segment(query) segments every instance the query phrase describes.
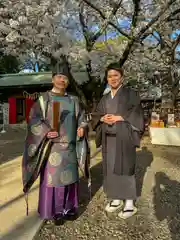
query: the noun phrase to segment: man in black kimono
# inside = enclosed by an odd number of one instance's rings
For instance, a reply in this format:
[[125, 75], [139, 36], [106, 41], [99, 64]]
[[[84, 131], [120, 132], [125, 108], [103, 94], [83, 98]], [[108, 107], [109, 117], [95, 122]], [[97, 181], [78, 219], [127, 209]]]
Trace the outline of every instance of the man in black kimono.
[[135, 207], [134, 202], [137, 198], [135, 175], [136, 155], [136, 147], [139, 147], [140, 143], [140, 139], [144, 130], [144, 122], [143, 113], [140, 101], [140, 98], [137, 92], [127, 87], [123, 86], [123, 72], [117, 63], [112, 63], [107, 68], [105, 76], [109, 85], [112, 89], [108, 94], [104, 95], [97, 107], [93, 123], [93, 127], [96, 132], [98, 141], [97, 146], [98, 147], [102, 144], [103, 165], [104, 177], [104, 190], [108, 198], [112, 199], [105, 209], [108, 212], [113, 212], [123, 207], [123, 210], [119, 213], [118, 217], [125, 219], [132, 216], [137, 212], [137, 208]]

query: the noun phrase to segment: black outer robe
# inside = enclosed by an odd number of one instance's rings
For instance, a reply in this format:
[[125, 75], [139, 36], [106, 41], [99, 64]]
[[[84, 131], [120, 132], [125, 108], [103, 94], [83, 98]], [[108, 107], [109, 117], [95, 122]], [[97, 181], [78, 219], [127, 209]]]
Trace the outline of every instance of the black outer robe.
[[[103, 163], [104, 181], [104, 188], [110, 197], [114, 198], [123, 197], [122, 191], [127, 191], [122, 189], [118, 190], [114, 185], [118, 186], [118, 182], [121, 181], [123, 182], [121, 177], [125, 177], [125, 181], [128, 182], [128, 178], [134, 177], [136, 161], [136, 147], [140, 147], [140, 140], [142, 135], [144, 131], [144, 120], [143, 113], [141, 105], [140, 98], [137, 92], [129, 88], [125, 87], [121, 87], [116, 94], [112, 100], [111, 93], [109, 93], [103, 97], [98, 105], [95, 113], [93, 117], [93, 128], [96, 132], [96, 143], [98, 148], [101, 144], [102, 146]], [[125, 122], [118, 122], [112, 127], [108, 127], [107, 124], [100, 122], [100, 117], [106, 114], [111, 114], [120, 115], [124, 118]], [[134, 190], [134, 194], [128, 193], [124, 195], [124, 199], [128, 198], [130, 199], [135, 198], [136, 194]], [[133, 178], [133, 184], [129, 183], [129, 187], [134, 184], [135, 180]], [[122, 188], [127, 188], [126, 184], [123, 184]], [[118, 191], [122, 192], [119, 195]], [[133, 192], [132, 190], [129, 191]]]

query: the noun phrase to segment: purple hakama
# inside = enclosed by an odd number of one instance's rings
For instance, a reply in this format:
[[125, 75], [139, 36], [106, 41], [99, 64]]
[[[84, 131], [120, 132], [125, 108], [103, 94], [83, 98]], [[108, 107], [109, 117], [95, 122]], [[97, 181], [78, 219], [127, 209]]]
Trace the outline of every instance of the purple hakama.
[[77, 182], [66, 186], [54, 187], [52, 187], [48, 186], [47, 181], [47, 166], [46, 168], [45, 166], [44, 171], [41, 172], [40, 181], [39, 198], [38, 211], [40, 215], [41, 219], [49, 219], [49, 220], [56, 216], [60, 214], [64, 215], [68, 214], [69, 211], [73, 211], [75, 215], [77, 213], [78, 205], [78, 184]]

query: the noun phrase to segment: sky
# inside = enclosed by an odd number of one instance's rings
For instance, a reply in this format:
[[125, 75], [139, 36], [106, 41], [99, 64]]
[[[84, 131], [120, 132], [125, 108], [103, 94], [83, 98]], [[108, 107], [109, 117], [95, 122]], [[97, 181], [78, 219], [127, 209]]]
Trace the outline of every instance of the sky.
[[[130, 31], [130, 27], [131, 21], [127, 19], [122, 19], [124, 20], [119, 20], [119, 25], [122, 29], [123, 30], [127, 31], [127, 33], [129, 29]], [[102, 41], [106, 39], [106, 36], [108, 40], [109, 39], [111, 38], [111, 39], [115, 38], [118, 34], [114, 31], [110, 32], [109, 31], [107, 35], [108, 36], [103, 35], [98, 39], [98, 41]], [[150, 37], [149, 35], [146, 39], [153, 43], [156, 43], [157, 41], [152, 35]], [[171, 34], [172, 39], [175, 39], [178, 33], [179, 34], [180, 34], [180, 30], [176, 30], [176, 31], [172, 33], [172, 36]], [[96, 30], [97, 32], [98, 28], [97, 25], [95, 28], [94, 26], [92, 30]], [[179, 51], [180, 51], [180, 45], [179, 45], [176, 50]], [[157, 36], [155, 37], [159, 37], [159, 36], [155, 31], [154, 34]]]

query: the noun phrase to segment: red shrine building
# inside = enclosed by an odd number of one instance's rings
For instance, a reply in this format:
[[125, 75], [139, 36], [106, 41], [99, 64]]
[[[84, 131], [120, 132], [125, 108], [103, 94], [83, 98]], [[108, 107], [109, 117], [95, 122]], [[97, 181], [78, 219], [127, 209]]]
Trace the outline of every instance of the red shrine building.
[[[40, 94], [49, 90], [53, 87], [51, 81], [52, 76], [51, 72], [42, 72], [38, 73], [28, 73], [12, 74], [0, 75], [0, 124], [20, 124], [28, 121], [29, 112], [33, 104], [37, 99]], [[149, 99], [142, 99], [142, 104], [144, 109], [145, 117], [148, 120], [154, 106], [154, 102], [153, 98]], [[87, 75], [83, 72], [78, 72], [76, 71], [73, 75], [77, 82], [81, 83], [87, 79]], [[156, 105], [161, 103], [161, 99], [158, 99]], [[70, 89], [71, 92], [74, 92], [73, 89]], [[4, 118], [4, 123], [3, 121]]]
[[[8, 125], [9, 124], [20, 124], [28, 121], [29, 112], [33, 104], [37, 99], [40, 94], [49, 90], [52, 88], [52, 72], [40, 72], [38, 73], [26, 73], [12, 74], [0, 75], [0, 104], [1, 102], [0, 109], [0, 124], [3, 124], [3, 118], [4, 120], [4, 124]], [[73, 74], [74, 79], [80, 84], [88, 79], [86, 74], [84, 72], [80, 72], [74, 71]], [[70, 92], [74, 92], [74, 89], [72, 89], [70, 84], [69, 89]]]
[[40, 93], [44, 92], [48, 90], [52, 87], [51, 78], [51, 72], [44, 72], [40, 73], [16, 74], [0, 75], [0, 99], [1, 103], [0, 124], [2, 124], [4, 119], [4, 124], [19, 124], [28, 121], [28, 118], [31, 107], [38, 97]]

